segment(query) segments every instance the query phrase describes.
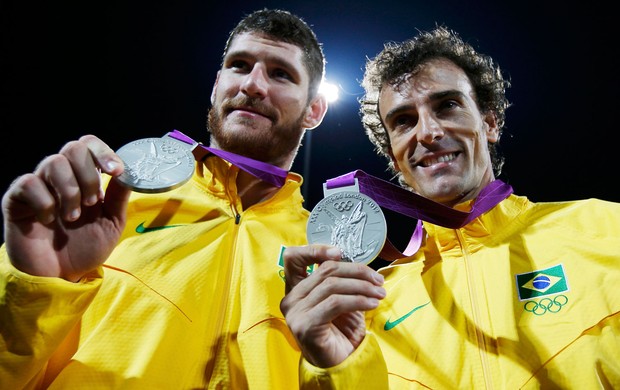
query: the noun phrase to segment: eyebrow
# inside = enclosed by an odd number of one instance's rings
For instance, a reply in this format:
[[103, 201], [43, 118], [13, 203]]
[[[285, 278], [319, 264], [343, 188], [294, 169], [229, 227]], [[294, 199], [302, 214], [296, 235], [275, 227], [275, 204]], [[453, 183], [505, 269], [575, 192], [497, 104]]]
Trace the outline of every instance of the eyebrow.
[[434, 93], [430, 95], [430, 99], [431, 101], [442, 100], [448, 97], [456, 97], [465, 98], [466, 96], [462, 91], [458, 90], [448, 90], [444, 91], [440, 91], [436, 93]]
[[[441, 91], [433, 93], [428, 96], [428, 100], [432, 102], [437, 101], [443, 100], [450, 97], [459, 98], [464, 98], [466, 95], [461, 91], [452, 89], [450, 90]], [[414, 108], [414, 106], [410, 104], [398, 106], [391, 110], [386, 113], [385, 121], [388, 121], [395, 116], [399, 115], [400, 113], [408, 111]]]
[[[300, 79], [300, 75], [299, 72], [292, 62], [286, 60], [280, 57], [271, 55], [267, 55], [263, 61], [269, 64], [274, 64], [278, 67], [285, 69], [298, 79]], [[232, 58], [232, 59], [241, 58], [250, 58], [255, 59], [257, 56], [249, 51], [245, 50], [240, 50], [238, 51], [232, 51], [228, 53], [225, 57], [225, 63]]]

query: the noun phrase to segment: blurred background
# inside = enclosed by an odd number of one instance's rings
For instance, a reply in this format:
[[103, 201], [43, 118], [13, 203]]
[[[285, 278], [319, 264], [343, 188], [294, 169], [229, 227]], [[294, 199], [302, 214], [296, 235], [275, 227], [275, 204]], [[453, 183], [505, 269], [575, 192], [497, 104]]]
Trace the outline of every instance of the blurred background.
[[[507, 112], [507, 125], [500, 145], [507, 160], [501, 179], [512, 185], [516, 193], [537, 201], [566, 200], [594, 197], [620, 202], [620, 194], [616, 189], [618, 165], [615, 155], [618, 135], [616, 103], [619, 87], [615, 12], [595, 2], [580, 2], [574, 6], [566, 2], [500, 1], [379, 1], [361, 0], [345, 2], [334, 0], [298, 1], [294, 0], [214, 2], [200, 1], [65, 1], [43, 2], [0, 0], [0, 126], [4, 147], [0, 188], [3, 193], [16, 176], [33, 170], [40, 159], [59, 150], [64, 143], [87, 133], [97, 134], [115, 149], [136, 138], [159, 137], [176, 128], [198, 141], [208, 142], [205, 123], [211, 90], [228, 32], [242, 16], [258, 8], [284, 8], [303, 17], [315, 30], [327, 57], [327, 81], [339, 87], [339, 100], [332, 103], [322, 126], [307, 134], [293, 169], [306, 177], [303, 189], [308, 210], [321, 199], [324, 180], [358, 169], [390, 181], [385, 160], [376, 155], [360, 124], [357, 99], [363, 94], [360, 85], [365, 59], [378, 53], [386, 41], [401, 41], [441, 23], [456, 31], [467, 41], [496, 60], [513, 83], [507, 94], [513, 105]], [[388, 235], [399, 247], [407, 239], [415, 223], [404, 218], [391, 225]]]

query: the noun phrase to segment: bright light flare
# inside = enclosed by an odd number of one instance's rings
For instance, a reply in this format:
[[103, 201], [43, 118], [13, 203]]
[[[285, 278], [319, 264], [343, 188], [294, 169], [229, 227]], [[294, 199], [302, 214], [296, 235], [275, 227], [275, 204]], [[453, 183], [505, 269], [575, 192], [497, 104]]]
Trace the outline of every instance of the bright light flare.
[[320, 86], [319, 89], [319, 93], [323, 94], [326, 98], [328, 102], [335, 102], [339, 97], [339, 89], [337, 86], [326, 81], [323, 81]]

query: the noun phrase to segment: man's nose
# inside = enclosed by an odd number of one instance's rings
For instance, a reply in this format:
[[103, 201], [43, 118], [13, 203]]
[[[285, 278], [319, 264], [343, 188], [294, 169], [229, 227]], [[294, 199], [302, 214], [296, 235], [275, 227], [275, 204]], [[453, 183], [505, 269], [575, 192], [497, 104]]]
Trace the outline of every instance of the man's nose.
[[431, 115], [421, 115], [419, 118], [416, 131], [416, 137], [418, 142], [423, 143], [430, 144], [444, 136], [444, 132], [442, 127], [435, 117]]
[[254, 97], [266, 97], [268, 88], [268, 83], [266, 71], [263, 67], [257, 64], [252, 68], [251, 72], [246, 75], [243, 82], [241, 86], [242, 91], [249, 96]]

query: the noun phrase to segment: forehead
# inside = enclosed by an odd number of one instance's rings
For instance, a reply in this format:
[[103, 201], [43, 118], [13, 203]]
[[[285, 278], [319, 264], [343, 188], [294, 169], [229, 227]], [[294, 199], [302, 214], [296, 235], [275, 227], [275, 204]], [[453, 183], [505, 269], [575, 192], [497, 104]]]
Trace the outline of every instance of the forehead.
[[291, 67], [298, 68], [303, 67], [302, 50], [296, 45], [280, 41], [274, 40], [263, 34], [247, 32], [238, 35], [233, 39], [226, 54], [225, 58], [236, 56], [243, 56], [254, 57], [258, 60], [267, 60], [281, 62]]
[[424, 97], [444, 91], [456, 90], [461, 92], [466, 95], [471, 96], [473, 88], [471, 83], [465, 71], [448, 59], [440, 58], [436, 58], [424, 63], [420, 65], [411, 73], [400, 79], [399, 83], [395, 84], [388, 84], [383, 86], [380, 96], [381, 100], [393, 98], [397, 96], [404, 97]]

